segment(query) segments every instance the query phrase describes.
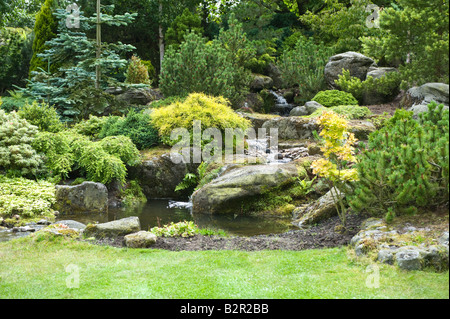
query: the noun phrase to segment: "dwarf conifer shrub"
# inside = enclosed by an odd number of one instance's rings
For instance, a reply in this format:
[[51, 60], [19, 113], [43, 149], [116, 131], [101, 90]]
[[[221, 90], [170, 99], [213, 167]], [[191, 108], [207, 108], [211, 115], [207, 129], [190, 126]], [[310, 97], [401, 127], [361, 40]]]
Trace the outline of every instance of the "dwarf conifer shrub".
[[126, 79], [126, 83], [135, 84], [150, 84], [150, 79], [148, 69], [146, 65], [141, 61], [141, 59], [134, 55], [133, 55], [128, 66], [128, 68], [126, 74], [125, 73]]
[[36, 101], [34, 101], [30, 104], [28, 103], [18, 111], [18, 115], [22, 118], [26, 119], [29, 123], [38, 127], [40, 131], [44, 131], [56, 133], [64, 129], [64, 124], [60, 121], [60, 117], [57, 112], [56, 109], [45, 103], [46, 102], [40, 103]]
[[449, 112], [443, 110], [443, 105], [437, 107], [435, 103], [430, 103], [428, 112], [421, 115], [419, 120], [414, 120], [411, 112], [399, 110], [395, 114], [382, 129], [370, 135], [367, 148], [358, 157], [357, 169], [360, 179], [354, 185], [353, 195], [348, 197], [351, 207], [357, 211], [365, 210], [374, 215], [385, 215], [389, 219], [396, 215], [415, 212], [419, 208], [448, 202], [449, 198]]
[[13, 175], [34, 176], [38, 174], [42, 164], [43, 163], [42, 158], [31, 146], [38, 131], [37, 127], [29, 123], [24, 119], [20, 118], [15, 112], [7, 114], [2, 110], [0, 110], [0, 168], [8, 172]]
[[312, 100], [317, 102], [326, 107], [329, 107], [345, 105], [358, 105], [358, 102], [352, 94], [345, 92], [337, 90], [328, 90], [326, 91], [322, 91], [317, 94]]
[[188, 96], [183, 102], [179, 101], [166, 107], [162, 107], [154, 110], [151, 116], [153, 125], [158, 128], [162, 141], [168, 145], [174, 145], [178, 141], [170, 139], [171, 134], [175, 129], [182, 128], [186, 129], [190, 132], [192, 137], [194, 121], [200, 121], [202, 130], [209, 128], [218, 128], [223, 134], [227, 128], [233, 129], [240, 128], [245, 132], [251, 125], [249, 121], [241, 117], [233, 111], [228, 100], [221, 97], [214, 97], [196, 93]]
[[158, 131], [151, 122], [151, 118], [150, 115], [143, 112], [138, 112], [132, 109], [131, 109], [125, 117], [121, 117], [113, 116], [106, 118], [99, 133], [99, 137], [103, 138], [111, 136], [119, 136], [121, 135], [129, 137], [139, 150], [148, 149], [159, 144], [160, 142]]

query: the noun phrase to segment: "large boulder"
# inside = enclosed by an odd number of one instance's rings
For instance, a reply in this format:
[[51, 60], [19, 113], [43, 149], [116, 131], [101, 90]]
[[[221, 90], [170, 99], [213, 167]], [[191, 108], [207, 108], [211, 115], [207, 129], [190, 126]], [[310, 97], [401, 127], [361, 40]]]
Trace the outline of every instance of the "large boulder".
[[325, 67], [325, 78], [328, 85], [333, 89], [339, 89], [339, 88], [334, 81], [338, 79], [341, 74], [343, 69], [349, 70], [351, 76], [356, 77], [362, 80], [362, 81], [366, 80], [367, 74], [370, 68], [377, 66], [374, 60], [370, 58], [359, 53], [350, 51], [345, 53], [339, 54], [331, 57], [329, 61]]
[[291, 117], [283, 117], [271, 119], [265, 122], [261, 127], [267, 129], [268, 133], [272, 129], [278, 129], [278, 138], [284, 140], [299, 140], [308, 139], [313, 137], [313, 131], [317, 131], [319, 128], [317, 124], [315, 119], [311, 118], [306, 118], [293, 116]]
[[298, 176], [298, 168], [292, 163], [279, 165], [253, 165], [235, 168], [227, 171], [217, 178], [192, 194], [193, 210], [193, 214], [220, 214], [235, 213], [239, 212], [244, 202], [253, 197], [268, 192], [272, 189], [291, 183], [293, 179]]
[[143, 161], [140, 165], [130, 168], [129, 173], [130, 178], [139, 180], [141, 186], [144, 194], [148, 199], [163, 198], [170, 198], [177, 199], [183, 197], [183, 194], [175, 192], [175, 188], [183, 181], [187, 173], [196, 173], [199, 164], [185, 163], [187, 162], [182, 161], [182, 155], [178, 154], [171, 156], [170, 152], [162, 155], [156, 156], [147, 161]]
[[318, 110], [322, 108], [324, 108], [324, 106], [317, 102], [313, 101], [308, 101], [304, 106], [300, 106], [296, 107], [291, 111], [289, 116], [307, 116], [312, 114]]
[[87, 225], [83, 233], [87, 237], [94, 237], [98, 238], [111, 237], [125, 236], [129, 234], [135, 233], [140, 231], [141, 229], [140, 221], [138, 217], [130, 217], [122, 219], [105, 223], [97, 224], [91, 224]]
[[142, 88], [136, 87], [122, 88], [108, 88], [105, 92], [115, 96], [118, 101], [128, 103], [126, 104], [142, 105], [146, 105], [156, 100], [161, 98], [160, 93], [148, 87], [140, 87]]
[[310, 204], [302, 206], [294, 210], [294, 224], [299, 227], [314, 224], [320, 222], [336, 215], [337, 214], [336, 205], [338, 200], [342, 199], [345, 195], [335, 188], [333, 188], [327, 193], [319, 199], [315, 201]]
[[71, 214], [108, 213], [108, 191], [105, 185], [99, 183], [89, 182], [85, 182], [75, 186], [56, 185], [56, 201], [53, 207], [62, 214]]
[[278, 67], [275, 64], [271, 63], [268, 66], [266, 71], [268, 76], [273, 79], [273, 87], [279, 89], [283, 87], [282, 73]]
[[259, 92], [263, 90], [264, 89], [271, 89], [273, 86], [273, 79], [267, 76], [262, 75], [258, 74], [253, 74], [253, 79], [250, 85], [250, 89], [254, 92]]
[[148, 248], [152, 246], [156, 243], [157, 239], [157, 236], [150, 232], [144, 231], [138, 231], [140, 232], [129, 234], [124, 237], [125, 243], [128, 248]]
[[[320, 128], [315, 118], [311, 118], [295, 116], [289, 117], [280, 117], [267, 120], [261, 127], [264, 128], [269, 132], [270, 128], [278, 129], [278, 138], [284, 140], [303, 140], [312, 138], [315, 131], [320, 133]], [[352, 120], [348, 122], [349, 126], [349, 131], [353, 132], [358, 139], [366, 141], [370, 133], [374, 132], [376, 128], [372, 122], [360, 120]]]
[[413, 111], [415, 116], [421, 113], [428, 111], [428, 104], [433, 101], [438, 104], [443, 104], [445, 109], [449, 110], [449, 85], [442, 83], [427, 83], [419, 87], [414, 87], [408, 90], [403, 100], [403, 104], [410, 107], [409, 111]]
[[289, 116], [305, 116], [310, 115], [307, 110], [305, 106], [298, 106], [291, 110]]
[[[387, 103], [391, 101], [399, 94], [400, 90], [399, 86], [392, 89], [388, 94], [384, 94], [379, 92], [367, 91], [364, 92], [362, 98], [362, 105], [375, 105]], [[384, 77], [388, 74], [394, 72], [398, 72], [397, 68], [385, 67], [371, 67], [367, 73], [367, 77], [371, 76], [372, 78], [377, 79]]]

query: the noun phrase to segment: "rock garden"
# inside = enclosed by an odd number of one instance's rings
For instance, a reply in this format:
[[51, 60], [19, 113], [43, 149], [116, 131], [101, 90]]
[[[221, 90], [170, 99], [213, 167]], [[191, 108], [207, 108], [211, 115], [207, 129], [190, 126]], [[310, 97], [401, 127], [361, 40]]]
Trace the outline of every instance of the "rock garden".
[[[437, 13], [443, 21], [422, 24], [412, 18], [441, 7], [443, 2], [398, 0], [381, 11], [377, 28], [367, 21], [367, 5], [379, 2], [363, 1], [346, 6], [340, 1], [326, 1], [318, 7], [308, 0], [301, 9], [295, 1], [241, 1], [235, 5], [223, 4], [217, 7], [206, 1], [190, 1], [183, 10], [172, 3], [153, 8], [157, 1], [147, 1], [143, 6], [113, 0], [104, 7], [87, 4], [77, 13], [82, 23], [73, 28], [70, 12], [52, 0], [35, 0], [31, 6], [3, 12], [11, 6], [0, 1], [0, 54], [6, 62], [0, 65], [0, 259], [2, 245], [27, 239], [36, 243], [61, 239], [82, 244], [128, 250], [184, 252], [229, 251], [259, 252], [300, 251], [344, 247], [349, 261], [393, 267], [402, 271], [425, 271], [448, 275], [449, 133], [448, 14]], [[348, 22], [356, 17], [358, 28], [349, 27]], [[103, 11], [100, 20], [94, 19], [97, 10]], [[417, 40], [410, 46], [410, 36]]]

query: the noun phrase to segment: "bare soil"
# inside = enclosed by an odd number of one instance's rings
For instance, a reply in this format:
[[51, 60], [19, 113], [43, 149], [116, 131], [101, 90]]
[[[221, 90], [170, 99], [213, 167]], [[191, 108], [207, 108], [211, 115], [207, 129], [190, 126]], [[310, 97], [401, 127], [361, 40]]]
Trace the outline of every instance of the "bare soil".
[[[173, 251], [194, 251], [217, 250], [235, 250], [250, 251], [273, 250], [285, 250], [296, 251], [310, 249], [314, 249], [338, 247], [348, 245], [352, 237], [359, 232], [360, 226], [366, 217], [355, 215], [348, 216], [347, 227], [347, 231], [344, 233], [335, 232], [335, 227], [341, 224], [338, 217], [331, 218], [324, 222], [306, 229], [290, 231], [282, 234], [262, 235], [250, 237], [245, 237], [235, 236], [231, 237], [223, 236], [207, 236], [199, 235], [189, 238], [158, 238], [157, 243], [151, 248]], [[125, 247], [123, 237], [113, 239], [106, 239], [98, 240], [95, 244], [119, 247]]]
[[404, 95], [404, 93], [400, 93], [393, 101], [385, 104], [375, 105], [371, 105], [365, 106], [370, 110], [371, 110], [373, 114], [377, 115], [381, 115], [386, 112], [387, 113], [392, 116], [393, 115], [394, 115], [396, 110], [401, 108], [401, 101]]

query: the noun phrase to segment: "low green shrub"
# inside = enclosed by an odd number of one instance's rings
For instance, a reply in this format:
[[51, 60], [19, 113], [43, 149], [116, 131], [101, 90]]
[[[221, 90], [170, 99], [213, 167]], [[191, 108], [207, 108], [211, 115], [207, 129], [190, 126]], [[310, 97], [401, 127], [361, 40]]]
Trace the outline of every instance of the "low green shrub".
[[40, 153], [45, 154], [45, 164], [48, 170], [49, 176], [57, 176], [61, 178], [68, 178], [70, 173], [76, 171], [88, 180], [105, 184], [108, 184], [115, 180], [124, 184], [126, 180], [127, 172], [126, 166], [133, 166], [140, 163], [140, 153], [129, 138], [122, 136], [108, 138], [95, 142], [91, 141], [88, 137], [68, 131], [64, 131], [59, 133], [49, 133], [47, 132], [39, 133], [32, 146]]
[[57, 176], [61, 178], [68, 178], [70, 173], [72, 170], [75, 163], [75, 157], [72, 151], [70, 133], [66, 132], [55, 133], [45, 132], [39, 132], [37, 135], [32, 145], [35, 150], [41, 154], [45, 155], [44, 162], [50, 176]]
[[372, 115], [373, 113], [366, 107], [362, 107], [355, 105], [339, 105], [341, 106], [336, 106], [325, 109], [323, 108], [316, 111], [311, 115], [309, 116], [314, 117], [318, 117], [322, 115], [325, 110], [331, 110], [336, 113], [343, 116], [347, 119], [351, 120], [356, 119], [364, 119]]
[[341, 90], [351, 94], [363, 105], [364, 94], [379, 95], [383, 96], [386, 101], [393, 98], [399, 93], [399, 89], [401, 82], [401, 76], [399, 72], [391, 72], [382, 77], [375, 79], [369, 75], [365, 81], [361, 81], [359, 78], [351, 76], [349, 70], [343, 70], [343, 72], [335, 82], [341, 89]]
[[175, 223], [173, 222], [169, 224], [162, 227], [155, 227], [149, 230], [150, 232], [159, 237], [181, 237], [186, 238], [195, 236], [199, 231], [198, 227], [191, 221], [185, 221], [183, 222]]
[[275, 58], [271, 56], [267, 53], [261, 55], [260, 56], [251, 58], [250, 60], [246, 62], [245, 67], [250, 70], [254, 73], [259, 74], [264, 74], [266, 71], [269, 65], [270, 64], [275, 62]]
[[54, 133], [59, 132], [64, 129], [64, 125], [61, 121], [56, 109], [45, 103], [46, 102], [39, 103], [36, 101], [34, 101], [30, 104], [28, 103], [19, 110], [18, 114], [21, 118], [26, 119], [29, 123], [38, 127], [40, 131], [52, 132]]
[[138, 150], [129, 137], [123, 136], [110, 136], [112, 137], [107, 137], [98, 142], [99, 144], [106, 152], [119, 158], [128, 166], [135, 166], [140, 164], [140, 154]]
[[115, 180], [123, 184], [126, 182], [127, 170], [123, 161], [119, 158], [110, 154], [102, 148], [101, 144], [93, 142], [85, 144], [80, 153], [80, 157], [76, 159], [77, 162], [80, 167], [85, 173], [88, 180], [101, 183], [106, 185]]
[[37, 127], [27, 122], [26, 120], [21, 118], [14, 112], [8, 114], [1, 110], [0, 111], [0, 168], [12, 175], [31, 176], [35, 176], [38, 174], [43, 163], [42, 157], [32, 148], [32, 144], [38, 131]]
[[72, 130], [78, 134], [81, 134], [90, 137], [95, 138], [99, 138], [99, 135], [103, 127], [109, 118], [110, 117], [99, 117], [92, 115], [90, 115], [89, 119], [80, 121], [72, 127]]
[[418, 208], [430, 206], [448, 202], [449, 196], [449, 111], [444, 111], [441, 104], [438, 108], [434, 102], [429, 105], [429, 111], [421, 115], [419, 120], [414, 120], [412, 112], [398, 110], [382, 129], [373, 133], [369, 137], [367, 148], [357, 158], [357, 169], [360, 180], [351, 187], [355, 190], [348, 198], [350, 206], [356, 211], [365, 210], [373, 215], [385, 214], [387, 219], [391, 219], [396, 215], [415, 212]]
[[143, 112], [137, 112], [131, 109], [125, 117], [119, 117], [113, 116], [108, 118], [104, 121], [102, 129], [99, 133], [99, 137], [103, 138], [111, 136], [117, 136], [121, 135], [129, 137], [139, 150], [148, 149], [159, 144], [160, 140], [157, 129], [152, 124], [150, 115]]
[[18, 215], [23, 218], [31, 218], [54, 217], [52, 206], [55, 202], [55, 187], [53, 183], [42, 181], [34, 181], [23, 178], [9, 178], [0, 174], [0, 217], [5, 218], [10, 218], [15, 215]]
[[5, 110], [3, 111], [9, 112], [18, 111], [28, 103], [30, 102], [27, 98], [19, 97], [3, 97], [3, 102], [4, 103], [0, 104], [0, 109]]
[[358, 105], [358, 102], [352, 94], [345, 92], [337, 90], [329, 90], [325, 91], [321, 91], [311, 100], [317, 102], [326, 107], [329, 107], [345, 105]]

